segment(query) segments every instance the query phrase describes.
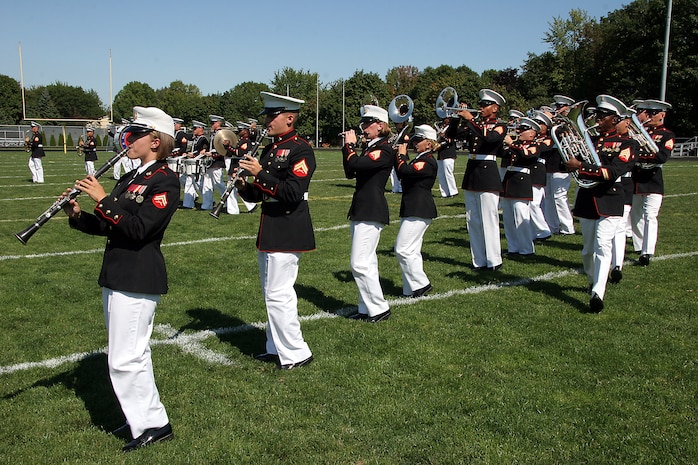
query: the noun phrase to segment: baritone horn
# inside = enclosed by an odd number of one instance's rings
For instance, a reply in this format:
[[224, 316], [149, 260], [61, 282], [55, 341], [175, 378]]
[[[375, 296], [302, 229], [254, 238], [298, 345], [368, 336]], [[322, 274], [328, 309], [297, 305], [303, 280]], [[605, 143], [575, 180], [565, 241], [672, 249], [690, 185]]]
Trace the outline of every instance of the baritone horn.
[[404, 143], [405, 136], [411, 131], [413, 124], [412, 113], [414, 108], [414, 104], [411, 98], [408, 95], [402, 94], [395, 97], [390, 103], [388, 109], [388, 113], [391, 120], [399, 131], [393, 141], [393, 145]]
[[458, 112], [466, 110], [475, 116], [479, 113], [479, 110], [468, 108], [467, 106], [461, 107], [461, 105], [458, 101], [458, 95], [456, 91], [453, 87], [445, 87], [440, 93], [436, 101], [435, 110], [438, 117], [442, 119], [457, 116]]
[[[628, 127], [628, 130], [630, 137], [637, 141], [643, 151], [647, 153], [654, 154], [659, 153], [659, 148], [647, 131], [643, 124], [638, 120], [636, 113], [632, 113], [631, 117], [631, 121]], [[643, 169], [651, 169], [660, 165], [653, 163], [637, 163]]]
[[[589, 132], [593, 128], [588, 128], [584, 122], [584, 107], [588, 101], [584, 100], [576, 103], [571, 106], [569, 113], [565, 116], [558, 114], [556, 117], [557, 124], [552, 127], [551, 135], [560, 152], [562, 159], [565, 163], [572, 158], [598, 166], [602, 165], [590, 137]], [[590, 188], [596, 186], [599, 182], [586, 180], [578, 178], [578, 173], [575, 169], [571, 174], [581, 188]]]

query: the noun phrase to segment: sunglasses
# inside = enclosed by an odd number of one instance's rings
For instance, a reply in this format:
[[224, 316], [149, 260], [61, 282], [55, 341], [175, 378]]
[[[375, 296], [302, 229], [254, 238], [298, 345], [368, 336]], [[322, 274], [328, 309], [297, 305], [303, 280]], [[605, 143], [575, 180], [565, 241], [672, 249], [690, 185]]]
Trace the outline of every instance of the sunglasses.
[[481, 108], [489, 106], [494, 104], [497, 102], [489, 101], [480, 101], [479, 103], [479, 107]]
[[520, 125], [516, 128], [517, 132], [522, 132], [527, 131], [532, 129], [532, 127], [524, 125]]
[[371, 119], [361, 119], [360, 124], [361, 126], [366, 127], [367, 127], [374, 123], [378, 122], [378, 120], [373, 118], [369, 118]]
[[152, 132], [154, 130], [147, 128], [142, 128], [132, 127], [124, 136], [124, 140], [127, 146], [131, 145], [137, 140]]
[[644, 112], [651, 116], [652, 116], [656, 115], [662, 112], [664, 110], [652, 109], [643, 109], [639, 112]]

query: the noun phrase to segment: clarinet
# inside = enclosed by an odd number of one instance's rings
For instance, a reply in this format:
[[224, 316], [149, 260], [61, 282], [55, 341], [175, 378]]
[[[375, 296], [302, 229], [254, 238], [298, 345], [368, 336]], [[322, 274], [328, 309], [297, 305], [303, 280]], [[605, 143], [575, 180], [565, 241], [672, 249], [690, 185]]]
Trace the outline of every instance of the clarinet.
[[[238, 170], [233, 178], [227, 182], [225, 191], [222, 195], [219, 203], [209, 214], [216, 219], [219, 219], [220, 212], [225, 205], [228, 198], [231, 195], [236, 183], [245, 173], [244, 169], [238, 168]], [[253, 146], [248, 155], [252, 157], [256, 157], [256, 154], [260, 146], [261, 141], [267, 135], [267, 130], [265, 127], [259, 134], [253, 144]]]
[[[60, 212], [64, 206], [68, 204], [70, 200], [75, 199], [82, 191], [75, 187], [70, 190], [67, 196], [57, 200], [45, 211], [36, 219], [34, 223], [22, 231], [15, 234], [16, 238], [25, 245], [37, 230], [47, 222], [56, 214]], [[99, 178], [117, 163], [130, 150], [127, 148], [112, 157], [92, 175], [95, 178]]]

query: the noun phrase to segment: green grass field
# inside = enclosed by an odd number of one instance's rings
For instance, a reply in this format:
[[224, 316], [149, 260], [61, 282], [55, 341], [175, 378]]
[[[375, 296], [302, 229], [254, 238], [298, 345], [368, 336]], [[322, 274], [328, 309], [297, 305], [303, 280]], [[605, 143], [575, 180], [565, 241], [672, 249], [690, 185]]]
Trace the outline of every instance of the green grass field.
[[[170, 291], [158, 306], [152, 344], [156, 380], [175, 432], [175, 440], [128, 454], [119, 452], [123, 442], [108, 432], [124, 422], [108, 380], [104, 350], [107, 342], [97, 278], [105, 239], [70, 231], [63, 213], [50, 221], [24, 246], [14, 237], [51, 204], [58, 194], [84, 173], [83, 162], [73, 154], [50, 154], [44, 160], [46, 184], [32, 185], [25, 152], [0, 152], [0, 270], [2, 274], [0, 316], [0, 464], [105, 463], [179, 464], [698, 464], [698, 306], [696, 297], [698, 165], [695, 161], [670, 161], [664, 169], [667, 192], [661, 211], [657, 255], [648, 268], [638, 267], [630, 253], [621, 284], [609, 287], [601, 315], [583, 314], [588, 302], [586, 278], [581, 275], [581, 236], [556, 237], [537, 247], [535, 258], [524, 261], [506, 260], [500, 273], [471, 271], [462, 197], [436, 200], [440, 215], [426, 233], [424, 244], [425, 269], [435, 289], [424, 299], [399, 299], [402, 282], [392, 246], [398, 227], [399, 194], [387, 194], [393, 223], [384, 229], [378, 251], [383, 288], [394, 312], [390, 320], [373, 325], [343, 318], [356, 306], [357, 292], [349, 268], [350, 237], [346, 218], [354, 183], [344, 178], [339, 151], [321, 151], [309, 193], [318, 249], [303, 256], [297, 285], [303, 332], [316, 358], [313, 365], [285, 373], [252, 358], [264, 350], [265, 311], [260, 292], [254, 243], [259, 213], [212, 218], [204, 211], [177, 211], [166, 234], [163, 249], [168, 264]], [[459, 183], [467, 160], [459, 156], [456, 166]], [[80, 197], [81, 205], [91, 207], [90, 198]], [[105, 175], [107, 192], [115, 181]], [[109, 157], [101, 152], [99, 165]]]

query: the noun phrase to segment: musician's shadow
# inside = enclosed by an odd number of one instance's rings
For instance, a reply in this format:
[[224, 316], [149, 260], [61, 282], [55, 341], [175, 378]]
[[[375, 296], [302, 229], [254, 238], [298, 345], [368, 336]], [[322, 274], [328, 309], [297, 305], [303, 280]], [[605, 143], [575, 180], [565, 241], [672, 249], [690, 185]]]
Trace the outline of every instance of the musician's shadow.
[[[541, 293], [562, 303], [577, 309], [581, 313], [588, 313], [588, 294], [587, 300], [579, 299], [578, 294], [581, 292], [586, 292], [586, 288], [578, 286], [564, 286], [552, 281], [535, 281], [526, 285], [529, 291], [534, 292]], [[552, 313], [561, 313], [555, 311], [556, 307], [552, 305], [549, 307]]]
[[[387, 278], [379, 277], [381, 287], [385, 296], [393, 295], [402, 296], [402, 289], [401, 284], [399, 287], [393, 282]], [[352, 283], [356, 290], [355, 280], [350, 270], [342, 270], [333, 272], [333, 274], [338, 281], [346, 283]], [[356, 310], [357, 305], [345, 303], [345, 307], [351, 314], [351, 310]], [[376, 252], [380, 255], [387, 255], [392, 254], [392, 251], [384, 250]]]
[[12, 399], [33, 388], [50, 388], [56, 386], [61, 386], [74, 392], [76, 396], [81, 399], [90, 417], [91, 423], [105, 431], [112, 431], [125, 423], [125, 419], [112, 388], [108, 373], [106, 353], [98, 353], [87, 357], [79, 361], [73, 369], [42, 380], [37, 381], [30, 386], [5, 395], [3, 399]]
[[300, 284], [295, 284], [295, 289], [298, 297], [303, 299], [311, 303], [323, 311], [331, 314], [342, 315], [341, 310], [351, 305], [347, 302], [329, 296], [317, 288]]
[[[248, 324], [244, 321], [226, 314], [215, 308], [196, 308], [185, 311], [193, 321], [179, 328], [181, 333], [187, 330], [202, 331], [213, 330], [221, 343], [229, 344], [230, 346], [235, 347], [243, 354], [251, 357], [257, 354], [265, 352], [266, 333], [264, 329], [253, 327], [246, 327], [244, 331], [214, 331], [218, 329], [226, 329], [240, 327]], [[266, 320], [266, 314], [263, 319]]]

